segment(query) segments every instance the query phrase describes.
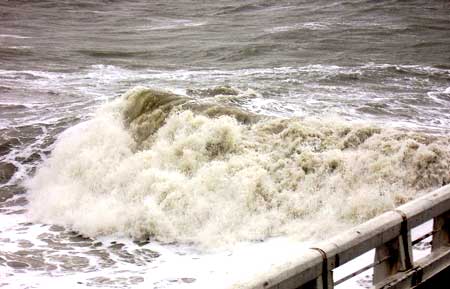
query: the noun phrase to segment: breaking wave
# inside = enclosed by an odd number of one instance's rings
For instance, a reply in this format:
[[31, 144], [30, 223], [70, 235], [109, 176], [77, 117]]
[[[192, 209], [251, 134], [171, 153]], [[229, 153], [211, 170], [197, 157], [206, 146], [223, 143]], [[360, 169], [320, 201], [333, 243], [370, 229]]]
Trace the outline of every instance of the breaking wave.
[[128, 235], [134, 238], [151, 238], [164, 242], [184, 242], [209, 247], [286, 235], [301, 239], [322, 239], [392, 208], [413, 198], [422, 193], [450, 182], [450, 138], [381, 128], [366, 124], [314, 119], [287, 119], [259, 116], [236, 108], [224, 94], [234, 99], [240, 94], [231, 88], [221, 88], [200, 92], [212, 97], [200, 98], [182, 97], [169, 92], [143, 88], [135, 88], [116, 100], [102, 107], [92, 119], [70, 128], [61, 134], [51, 155], [27, 184], [30, 194], [29, 214], [33, 220], [64, 225], [89, 236], [108, 234]]

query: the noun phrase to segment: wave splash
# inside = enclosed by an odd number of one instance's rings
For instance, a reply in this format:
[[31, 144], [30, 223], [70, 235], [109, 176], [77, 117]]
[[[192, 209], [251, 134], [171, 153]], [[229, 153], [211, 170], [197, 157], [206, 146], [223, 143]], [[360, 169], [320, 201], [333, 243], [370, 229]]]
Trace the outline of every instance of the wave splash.
[[251, 114], [227, 104], [184, 97], [167, 92], [144, 88], [135, 88], [113, 102], [102, 107], [91, 120], [75, 126], [61, 134], [51, 155], [28, 183], [30, 203], [29, 214], [33, 220], [64, 225], [89, 236], [108, 234], [128, 235], [134, 238], [152, 238], [164, 242], [184, 242], [210, 247], [282, 235], [293, 236], [300, 239], [325, 238], [407, 201], [422, 193], [450, 182], [450, 147], [448, 138], [415, 133], [383, 129], [369, 125], [342, 122], [334, 120], [268, 118]]

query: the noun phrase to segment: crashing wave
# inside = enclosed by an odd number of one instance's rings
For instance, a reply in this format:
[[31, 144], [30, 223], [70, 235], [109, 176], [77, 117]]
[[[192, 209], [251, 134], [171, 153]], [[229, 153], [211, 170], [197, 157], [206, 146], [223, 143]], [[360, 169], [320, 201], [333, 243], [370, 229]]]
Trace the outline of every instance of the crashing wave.
[[99, 110], [92, 119], [69, 129], [61, 134], [51, 155], [28, 183], [30, 194], [29, 213], [33, 220], [64, 225], [89, 236], [115, 233], [140, 238], [151, 238], [164, 242], [192, 242], [205, 247], [285, 235], [302, 239], [323, 238], [379, 214], [411, 199], [422, 193], [450, 182], [450, 147], [448, 138], [379, 128], [369, 125], [342, 122], [334, 120], [269, 118], [252, 114], [227, 104], [222, 104], [212, 101], [200, 101], [168, 92], [137, 87]]

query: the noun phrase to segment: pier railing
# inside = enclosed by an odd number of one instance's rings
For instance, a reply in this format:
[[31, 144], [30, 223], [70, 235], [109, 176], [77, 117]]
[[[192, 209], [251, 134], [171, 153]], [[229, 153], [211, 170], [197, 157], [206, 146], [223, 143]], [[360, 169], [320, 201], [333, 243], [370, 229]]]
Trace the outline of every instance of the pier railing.
[[[248, 284], [236, 285], [235, 288], [258, 289], [329, 289], [349, 279], [358, 273], [373, 267], [373, 288], [411, 288], [428, 280], [450, 266], [450, 246], [449, 242], [450, 224], [450, 184], [422, 197], [407, 203], [392, 211], [387, 212], [347, 231], [331, 239], [318, 244], [306, 252], [298, 262], [286, 264], [265, 275], [261, 279]], [[375, 248], [375, 259], [373, 263], [344, 278], [337, 280], [333, 280], [333, 271], [332, 270]], [[430, 254], [416, 261], [413, 260], [412, 251], [412, 246], [418, 242], [428, 237], [432, 237]], [[433, 219], [433, 231], [413, 241], [411, 237], [411, 229], [424, 223]]]

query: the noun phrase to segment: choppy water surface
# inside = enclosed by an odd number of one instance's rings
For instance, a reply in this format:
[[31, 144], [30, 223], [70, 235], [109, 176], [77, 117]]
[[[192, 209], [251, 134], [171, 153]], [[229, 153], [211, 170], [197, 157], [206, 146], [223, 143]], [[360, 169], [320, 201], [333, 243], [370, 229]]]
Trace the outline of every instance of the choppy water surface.
[[[446, 1], [40, 1], [20, 0], [0, 2], [0, 286], [7, 288], [47, 287], [59, 281], [70, 287], [97, 287], [210, 288], [212, 280], [221, 280], [224, 288], [237, 280], [248, 278], [293, 255], [289, 250], [300, 250], [309, 242], [337, 232], [432, 189], [449, 182], [450, 62], [450, 2]], [[176, 93], [173, 97], [139, 101], [121, 94], [136, 86], [145, 86]]]

